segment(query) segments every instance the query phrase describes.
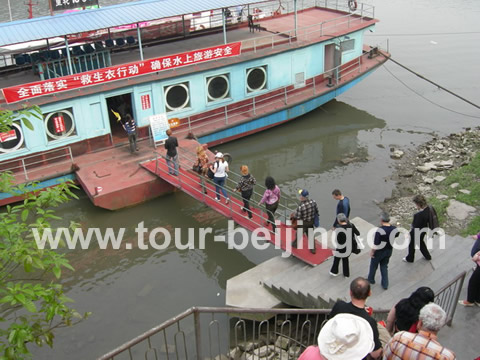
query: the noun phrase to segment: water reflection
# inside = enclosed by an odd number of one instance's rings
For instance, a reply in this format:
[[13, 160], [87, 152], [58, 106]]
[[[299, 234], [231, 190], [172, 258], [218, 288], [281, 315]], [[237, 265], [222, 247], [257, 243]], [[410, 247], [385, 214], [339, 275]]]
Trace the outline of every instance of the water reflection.
[[267, 175], [271, 175], [279, 182], [288, 187], [288, 183], [306, 176], [323, 173], [341, 164], [341, 160], [348, 158], [354, 158], [358, 160], [366, 160], [368, 156], [368, 149], [367, 144], [359, 142], [358, 133], [363, 130], [381, 129], [385, 127], [385, 121], [378, 119], [364, 111], [359, 110], [347, 104], [333, 100], [320, 109], [306, 116], [300, 120], [291, 122], [263, 133], [233, 142], [222, 146], [221, 150], [232, 154], [234, 158], [233, 170], [237, 173], [240, 165], [244, 163], [248, 164], [252, 173], [259, 180], [264, 179]]

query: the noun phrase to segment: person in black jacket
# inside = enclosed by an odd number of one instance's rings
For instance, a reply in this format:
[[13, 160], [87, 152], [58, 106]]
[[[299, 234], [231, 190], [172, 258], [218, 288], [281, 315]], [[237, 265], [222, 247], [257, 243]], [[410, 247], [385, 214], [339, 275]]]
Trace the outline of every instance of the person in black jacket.
[[360, 233], [353, 223], [349, 222], [345, 214], [341, 213], [337, 215], [338, 226], [335, 230], [336, 242], [336, 249], [334, 252], [334, 260], [330, 271], [330, 275], [335, 276], [339, 276], [339, 266], [340, 260], [342, 260], [343, 274], [347, 279], [350, 275], [349, 266], [349, 257], [351, 254], [356, 252], [357, 244], [354, 236], [360, 236]]
[[179, 172], [179, 166], [177, 149], [178, 145], [177, 137], [172, 136], [172, 129], [167, 129], [166, 133], [168, 137], [164, 145], [165, 149], [167, 150], [166, 155], [166, 160], [168, 168], [169, 174], [176, 176], [178, 176]]
[[414, 214], [410, 232], [410, 240], [408, 250], [408, 255], [401, 260], [411, 263], [414, 262], [415, 248], [415, 243], [419, 240], [420, 246], [420, 250], [422, 254], [427, 261], [431, 260], [431, 256], [425, 243], [425, 237], [429, 229], [430, 210], [427, 204], [425, 197], [421, 195], [417, 195], [413, 197], [413, 201], [419, 211]]

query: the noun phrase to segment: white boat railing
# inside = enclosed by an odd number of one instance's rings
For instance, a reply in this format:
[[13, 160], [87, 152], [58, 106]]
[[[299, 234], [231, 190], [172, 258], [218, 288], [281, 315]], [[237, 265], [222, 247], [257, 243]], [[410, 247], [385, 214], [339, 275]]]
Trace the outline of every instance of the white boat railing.
[[[305, 79], [305, 86], [295, 87], [293, 84], [272, 90], [268, 94], [264, 94], [252, 97], [248, 103], [242, 100], [238, 106], [227, 105], [211, 110], [207, 115], [199, 117], [187, 117], [186, 122], [182, 122], [183, 128], [175, 130], [176, 134], [188, 133], [189, 132], [198, 133], [203, 127], [206, 130], [212, 128], [212, 124], [219, 123], [226, 125], [238, 122], [243, 119], [256, 117], [269, 112], [276, 107], [284, 107], [299, 100], [304, 100], [309, 96], [315, 96], [320, 90], [324, 91], [326, 87], [334, 87], [351, 77], [362, 72], [362, 58], [367, 59], [370, 53], [366, 53], [355, 59], [346, 65], [344, 64], [309, 79]], [[325, 80], [319, 81], [317, 78], [323, 75]]]
[[[256, 53], [258, 49], [272, 49], [280, 45], [285, 45], [288, 38], [288, 44], [312, 41], [316, 38], [327, 37], [333, 38], [339, 35], [334, 33], [337, 31], [351, 28], [366, 21], [373, 19], [374, 11], [374, 7], [367, 4], [360, 3], [356, 11], [350, 12], [348, 5], [341, 5], [338, 1], [319, 0], [315, 1], [311, 0], [305, 2], [300, 1], [301, 6], [297, 6], [297, 10], [312, 8], [313, 6], [349, 12], [349, 13], [335, 18], [323, 21], [319, 23], [295, 29], [280, 33], [272, 34], [242, 41], [242, 52], [252, 50]], [[263, 18], [269, 18], [279, 14], [271, 8], [272, 4], [268, 4], [258, 8], [266, 10], [257, 13], [263, 16], [255, 18], [257, 22]], [[284, 8], [280, 14], [292, 13], [294, 8], [289, 6], [293, 1], [285, 3]]]
[[73, 164], [73, 157], [71, 147], [67, 146], [38, 153], [23, 157], [10, 160], [1, 161], [1, 172], [7, 171], [12, 172], [14, 175], [23, 174], [26, 180], [32, 179], [32, 173], [43, 171], [47, 168], [53, 166], [58, 165], [58, 163], [67, 161], [69, 164]]

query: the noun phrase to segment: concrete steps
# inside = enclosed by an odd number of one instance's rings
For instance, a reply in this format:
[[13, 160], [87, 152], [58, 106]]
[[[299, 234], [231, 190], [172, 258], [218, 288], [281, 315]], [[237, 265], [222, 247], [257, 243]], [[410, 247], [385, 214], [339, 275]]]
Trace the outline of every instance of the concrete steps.
[[[367, 303], [374, 308], [388, 310], [400, 299], [407, 296], [420, 286], [429, 286], [436, 292], [460, 273], [471, 269], [473, 265], [470, 260], [470, 250], [473, 243], [473, 239], [456, 236], [445, 236], [445, 249], [440, 249], [438, 241], [434, 242], [434, 248], [430, 251], [432, 255], [432, 261], [426, 261], [422, 256], [419, 250], [416, 250], [416, 259], [414, 263], [406, 263], [401, 260], [406, 255], [407, 250], [394, 249], [389, 265], [389, 289], [384, 291], [380, 284], [381, 276], [378, 268], [376, 276], [376, 284], [372, 285], [372, 295]], [[370, 262], [369, 248], [362, 250], [362, 254], [350, 256], [350, 278], [343, 277], [342, 272], [336, 277], [329, 276], [329, 272], [332, 264], [333, 258], [327, 260], [315, 267], [305, 266], [299, 260], [291, 259], [289, 268], [264, 281], [264, 287], [281, 301], [290, 305], [303, 308], [330, 308], [339, 299], [350, 301], [349, 288], [351, 280], [358, 276], [367, 276]], [[362, 236], [375, 226], [355, 217], [352, 221], [359, 228]]]

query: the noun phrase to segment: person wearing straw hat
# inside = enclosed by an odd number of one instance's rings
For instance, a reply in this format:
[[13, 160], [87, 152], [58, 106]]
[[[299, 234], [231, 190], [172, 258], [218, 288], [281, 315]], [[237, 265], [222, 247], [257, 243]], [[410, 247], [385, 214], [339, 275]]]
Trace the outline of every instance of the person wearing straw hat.
[[374, 348], [373, 332], [368, 322], [364, 319], [356, 315], [344, 313], [338, 315], [331, 319], [322, 327], [317, 340], [318, 346], [309, 346], [302, 354], [298, 360], [360, 360], [366, 357]]

